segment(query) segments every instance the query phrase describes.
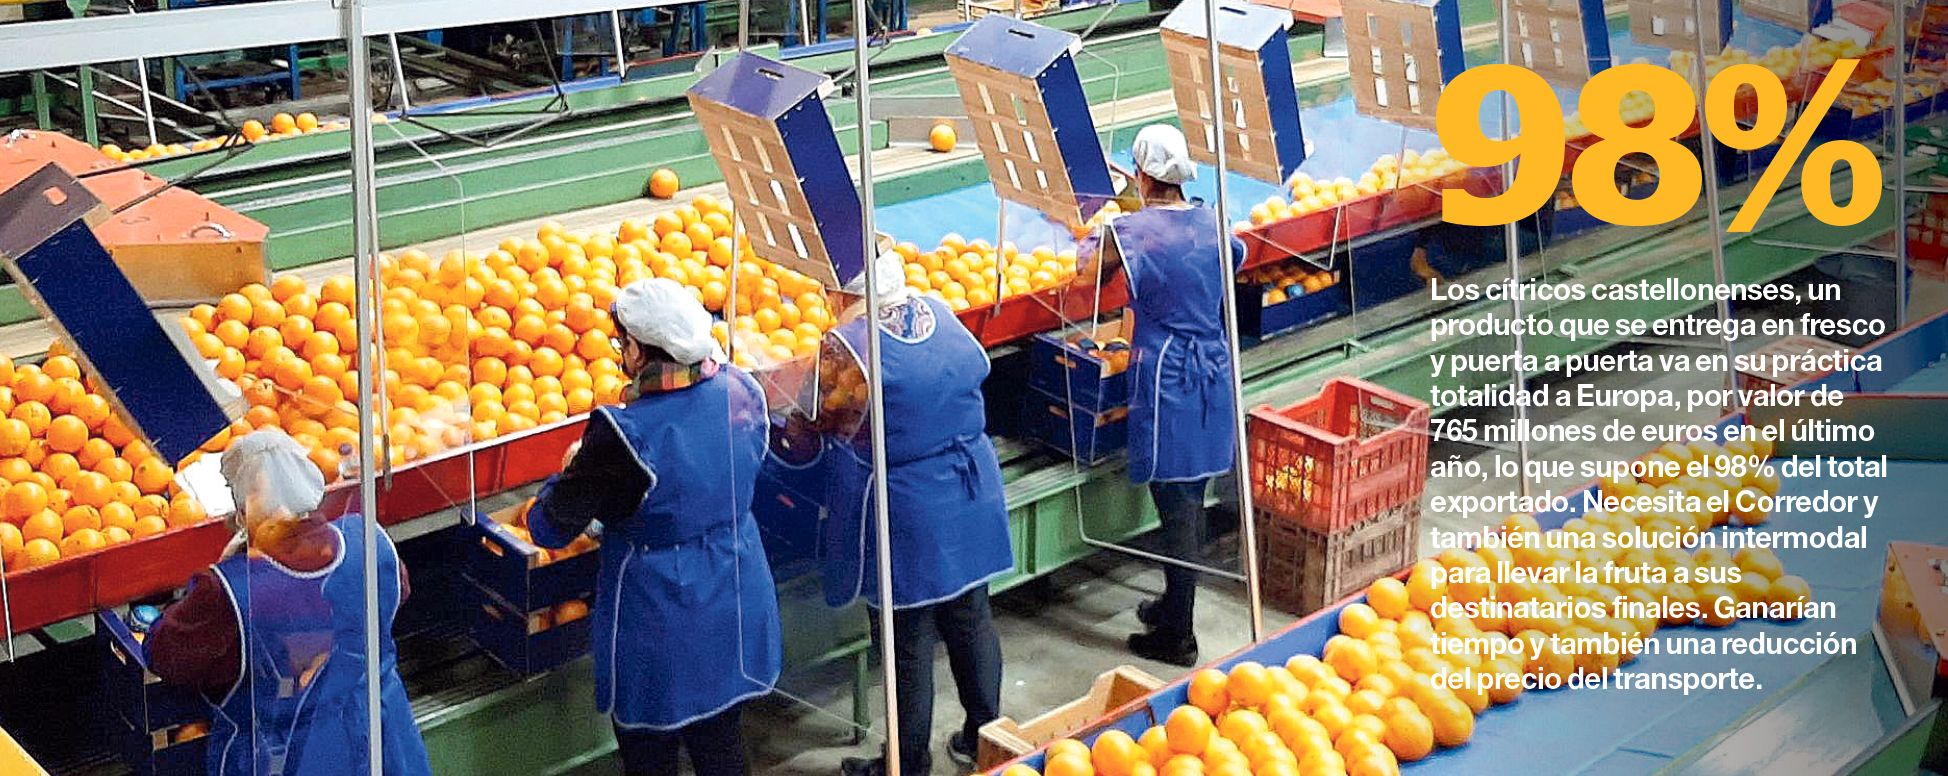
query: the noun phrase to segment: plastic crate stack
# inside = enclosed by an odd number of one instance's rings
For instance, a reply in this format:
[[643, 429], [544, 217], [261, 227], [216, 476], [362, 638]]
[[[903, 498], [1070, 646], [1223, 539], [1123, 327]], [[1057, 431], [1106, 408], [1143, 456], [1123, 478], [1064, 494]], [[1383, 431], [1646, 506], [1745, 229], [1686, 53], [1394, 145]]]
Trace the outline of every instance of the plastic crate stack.
[[562, 665], [590, 651], [592, 633], [588, 617], [599, 563], [593, 540], [553, 552], [533, 545], [516, 517], [520, 507], [489, 515], [479, 515], [469, 529], [479, 534], [469, 548], [463, 573], [474, 592], [470, 632], [472, 639], [495, 660], [516, 673], [534, 675]]
[[117, 759], [139, 776], [191, 776], [205, 773], [209, 708], [193, 690], [163, 683], [150, 669], [144, 641], [147, 626], [135, 627], [118, 609], [97, 612], [96, 625], [103, 651], [100, 659], [104, 701], [114, 710], [103, 723], [104, 735]]
[[1128, 318], [1094, 327], [1062, 333], [1036, 335], [1031, 353], [1030, 390], [1024, 407], [1027, 436], [1086, 465], [1101, 462], [1125, 450], [1128, 437], [1127, 419], [1130, 396], [1128, 369]]
[[1260, 407], [1251, 411], [1247, 430], [1263, 597], [1267, 601], [1296, 614], [1308, 614], [1356, 592], [1378, 578], [1404, 568], [1414, 560], [1428, 464], [1428, 405], [1358, 379], [1336, 378], [1327, 382], [1319, 396], [1285, 408]]

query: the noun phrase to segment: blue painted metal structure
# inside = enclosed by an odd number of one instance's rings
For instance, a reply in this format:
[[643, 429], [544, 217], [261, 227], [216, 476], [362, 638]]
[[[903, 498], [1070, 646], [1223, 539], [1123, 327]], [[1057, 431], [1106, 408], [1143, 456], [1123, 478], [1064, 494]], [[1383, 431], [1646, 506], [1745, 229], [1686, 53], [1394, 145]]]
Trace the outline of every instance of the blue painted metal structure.
[[163, 326], [94, 235], [88, 222], [102, 204], [70, 175], [51, 163], [0, 195], [0, 211], [10, 215], [0, 234], [0, 259], [28, 299], [45, 313], [59, 334], [105, 390], [106, 397], [159, 454], [174, 464], [231, 423], [232, 415], [212, 394], [213, 376], [192, 353], [180, 330]]
[[[1230, 119], [1225, 123], [1232, 132], [1250, 132], [1252, 149], [1268, 143], [1275, 159], [1276, 173], [1269, 182], [1282, 183], [1296, 171], [1307, 155], [1290, 52], [1288, 29], [1294, 20], [1289, 11], [1235, 0], [1212, 0], [1218, 4], [1216, 39], [1221, 48], [1251, 53], [1258, 82], [1250, 91], [1262, 91], [1268, 127], [1248, 126], [1240, 130]], [[1169, 13], [1160, 28], [1206, 45], [1212, 36], [1207, 29], [1207, 6], [1200, 0], [1188, 0]], [[1205, 126], [1180, 91], [1209, 78], [1208, 54], [1200, 50], [1202, 78], [1186, 78], [1194, 74], [1173, 72], [1173, 83], [1179, 91], [1178, 108], [1180, 123], [1190, 135], [1193, 125]], [[1228, 160], [1248, 170], [1255, 155], [1234, 143], [1227, 147]], [[1209, 147], [1192, 139], [1192, 152], [1199, 162], [1216, 164]], [[1253, 106], [1245, 105], [1246, 117], [1256, 115]], [[1173, 69], [1183, 60], [1172, 58]]]
[[[1116, 194], [1102, 144], [1097, 135], [1074, 57], [1082, 43], [1077, 35], [992, 13], [972, 25], [944, 52], [979, 140], [993, 182], [1002, 199], [1026, 204], [1061, 222], [1081, 222]], [[1046, 159], [1041, 142], [1052, 140], [1056, 159]]]
[[721, 169], [754, 251], [761, 257], [804, 273], [831, 287], [841, 287], [863, 273], [868, 257], [863, 255], [861, 202], [822, 98], [831, 87], [828, 77], [747, 52], [704, 77], [688, 91], [689, 100]]

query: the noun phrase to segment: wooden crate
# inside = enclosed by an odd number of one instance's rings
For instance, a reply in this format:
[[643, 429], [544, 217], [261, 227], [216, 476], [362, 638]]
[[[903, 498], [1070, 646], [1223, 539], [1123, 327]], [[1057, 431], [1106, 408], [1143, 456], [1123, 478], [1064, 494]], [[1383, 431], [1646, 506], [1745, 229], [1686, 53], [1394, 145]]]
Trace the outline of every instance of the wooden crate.
[[1050, 742], [1076, 734], [1123, 706], [1148, 695], [1163, 686], [1164, 682], [1135, 667], [1123, 665], [1103, 673], [1096, 678], [1087, 694], [1019, 724], [1010, 717], [1003, 716], [981, 727], [977, 760], [978, 770], [985, 772], [1031, 752]]
[[1407, 567], [1417, 555], [1417, 538], [1421, 506], [1417, 500], [1384, 511], [1354, 526], [1328, 534], [1311, 531], [1292, 521], [1260, 511], [1256, 517], [1260, 549], [1261, 588], [1264, 601], [1298, 616], [1308, 615], [1361, 590], [1375, 580]]

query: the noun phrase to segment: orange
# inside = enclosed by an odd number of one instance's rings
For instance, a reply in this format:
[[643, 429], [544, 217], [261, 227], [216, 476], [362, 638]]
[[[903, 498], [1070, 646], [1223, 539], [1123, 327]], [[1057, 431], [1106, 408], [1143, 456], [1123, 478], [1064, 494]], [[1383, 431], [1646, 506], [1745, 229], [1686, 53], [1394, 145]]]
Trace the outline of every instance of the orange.
[[139, 539], [163, 533], [169, 527], [163, 517], [158, 516], [142, 517], [136, 521], [135, 527], [129, 531], [134, 538]]
[[80, 381], [72, 378], [59, 378], [54, 381], [54, 393], [46, 402], [50, 410], [56, 413], [70, 413], [87, 395], [87, 389]]
[[9, 571], [22, 570], [50, 564], [61, 559], [60, 551], [54, 541], [43, 538], [27, 540], [15, 557], [16, 565], [10, 566]]
[[1173, 710], [1166, 720], [1165, 728], [1166, 736], [1172, 750], [1180, 754], [1201, 755], [1215, 735], [1215, 727], [1209, 715], [1196, 705], [1185, 705]]
[[1230, 699], [1226, 691], [1227, 679], [1226, 675], [1214, 669], [1207, 668], [1199, 671], [1193, 675], [1188, 686], [1188, 699], [1190, 704], [1213, 716], [1221, 713], [1229, 707]]
[[118, 501], [109, 503], [99, 510], [100, 524], [104, 529], [118, 527], [127, 530], [132, 530], [138, 518], [133, 506]]
[[131, 540], [132, 536], [129, 529], [117, 526], [104, 527], [101, 532], [105, 540], [108, 545], [115, 545], [125, 543]]
[[[0, 459], [0, 480], [4, 480], [9, 484], [18, 482], [28, 479], [35, 471], [36, 464], [19, 457]], [[0, 507], [0, 516], [11, 518], [17, 522], [23, 515], [16, 515]], [[7, 488], [0, 488], [0, 497], [3, 497]]]
[[[17, 522], [35, 517], [46, 508], [48, 501], [47, 489], [38, 483], [15, 481], [0, 498], [0, 511], [10, 520]], [[26, 479], [27, 475], [23, 474], [19, 479]]]
[[76, 504], [99, 508], [113, 500], [110, 479], [100, 473], [91, 471], [83, 471], [74, 475], [68, 487]]
[[93, 507], [77, 505], [69, 508], [62, 514], [62, 521], [65, 532], [70, 535], [81, 529], [100, 529], [104, 524], [100, 512]]
[[1448, 698], [1434, 704], [1431, 708], [1423, 709], [1430, 723], [1435, 740], [1442, 746], [1447, 747], [1459, 746], [1466, 743], [1472, 736], [1475, 718], [1466, 705], [1457, 698]]
[[84, 444], [89, 438], [89, 429], [84, 421], [71, 415], [62, 415], [51, 420], [45, 435], [51, 449], [62, 452], [72, 453], [79, 452]]
[[1432, 723], [1417, 710], [1403, 710], [1387, 719], [1383, 742], [1399, 760], [1410, 762], [1419, 760], [1432, 753], [1435, 743]]
[[12, 391], [19, 402], [45, 402], [53, 397], [55, 390], [54, 380], [38, 370], [29, 372], [24, 369], [19, 372], [12, 386]]
[[1339, 632], [1354, 638], [1365, 639], [1382, 630], [1382, 619], [1374, 608], [1364, 603], [1356, 603], [1348, 605], [1342, 609], [1338, 617]]
[[[307, 286], [303, 278], [294, 274], [286, 274], [276, 277], [270, 287], [272, 299], [280, 303], [285, 302], [291, 298], [307, 291]], [[303, 114], [307, 117], [311, 114]]]
[[276, 327], [281, 336], [282, 343], [289, 343], [293, 347], [300, 347], [315, 330], [315, 325], [310, 317], [292, 315], [287, 317]]
[[30, 542], [37, 538], [52, 541], [58, 541], [65, 535], [65, 524], [62, 518], [52, 511], [44, 508], [34, 512], [22, 523], [20, 528], [23, 538]]
[[70, 413], [82, 420], [91, 431], [100, 430], [112, 414], [112, 409], [103, 397], [93, 394], [86, 394], [69, 409]]
[[946, 122], [941, 122], [932, 127], [929, 133], [929, 147], [936, 152], [948, 152], [953, 151], [957, 143], [957, 133], [953, 124]]
[[216, 306], [215, 321], [241, 321], [247, 323], [252, 316], [253, 308], [249, 299], [237, 293], [224, 295]]
[[42, 364], [42, 372], [51, 378], [58, 379], [66, 378], [71, 379], [79, 379], [81, 374], [78, 364], [70, 355], [49, 356]]
[[1378, 616], [1388, 619], [1398, 620], [1406, 613], [1410, 604], [1407, 587], [1397, 578], [1389, 576], [1376, 580], [1367, 589], [1367, 603]]
[[202, 522], [207, 516], [200, 504], [184, 495], [178, 494], [171, 503], [167, 518], [168, 524], [172, 527], [179, 527]]
[[84, 450], [98, 446], [108, 449], [102, 457], [97, 459], [90, 469], [105, 476], [112, 482], [127, 482], [132, 480], [134, 468], [124, 459], [115, 455], [112, 447], [108, 446], [104, 440], [96, 439], [90, 439], [88, 444], [84, 445]]
[[1126, 733], [1112, 728], [1098, 736], [1091, 749], [1092, 763], [1096, 773], [1106, 776], [1130, 776], [1136, 764], [1148, 761], [1148, 752]]
[[280, 112], [275, 114], [270, 125], [270, 129], [274, 132], [281, 134], [288, 134], [297, 130], [297, 124], [295, 119], [291, 114]]
[[666, 168], [659, 168], [651, 174], [647, 188], [650, 196], [660, 199], [670, 199], [680, 190], [680, 181], [675, 172]]
[[1137, 739], [1139, 745], [1144, 749], [1153, 765], [1162, 766], [1176, 753], [1170, 748], [1165, 728], [1159, 725], [1153, 725], [1145, 730]]
[[25, 422], [14, 418], [8, 418], [0, 421], [0, 456], [18, 456], [25, 452], [32, 437], [31, 430]]
[[1275, 691], [1276, 685], [1270, 672], [1261, 664], [1251, 661], [1244, 661], [1233, 667], [1227, 679], [1225, 687], [1230, 701], [1241, 707], [1255, 708], [1263, 706]]
[[0, 561], [12, 566], [14, 555], [23, 547], [24, 539], [19, 528], [12, 523], [0, 522]]

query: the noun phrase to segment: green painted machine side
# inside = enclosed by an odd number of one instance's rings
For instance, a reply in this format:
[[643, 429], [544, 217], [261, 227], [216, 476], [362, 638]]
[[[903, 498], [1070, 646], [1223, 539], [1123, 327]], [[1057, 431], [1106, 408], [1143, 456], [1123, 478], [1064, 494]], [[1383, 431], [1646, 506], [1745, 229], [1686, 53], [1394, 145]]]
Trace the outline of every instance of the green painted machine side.
[[546, 774], [566, 763], [614, 749], [609, 721], [596, 710], [593, 700], [593, 661], [584, 658], [525, 682], [471, 700], [421, 720], [421, 733], [436, 773]]

